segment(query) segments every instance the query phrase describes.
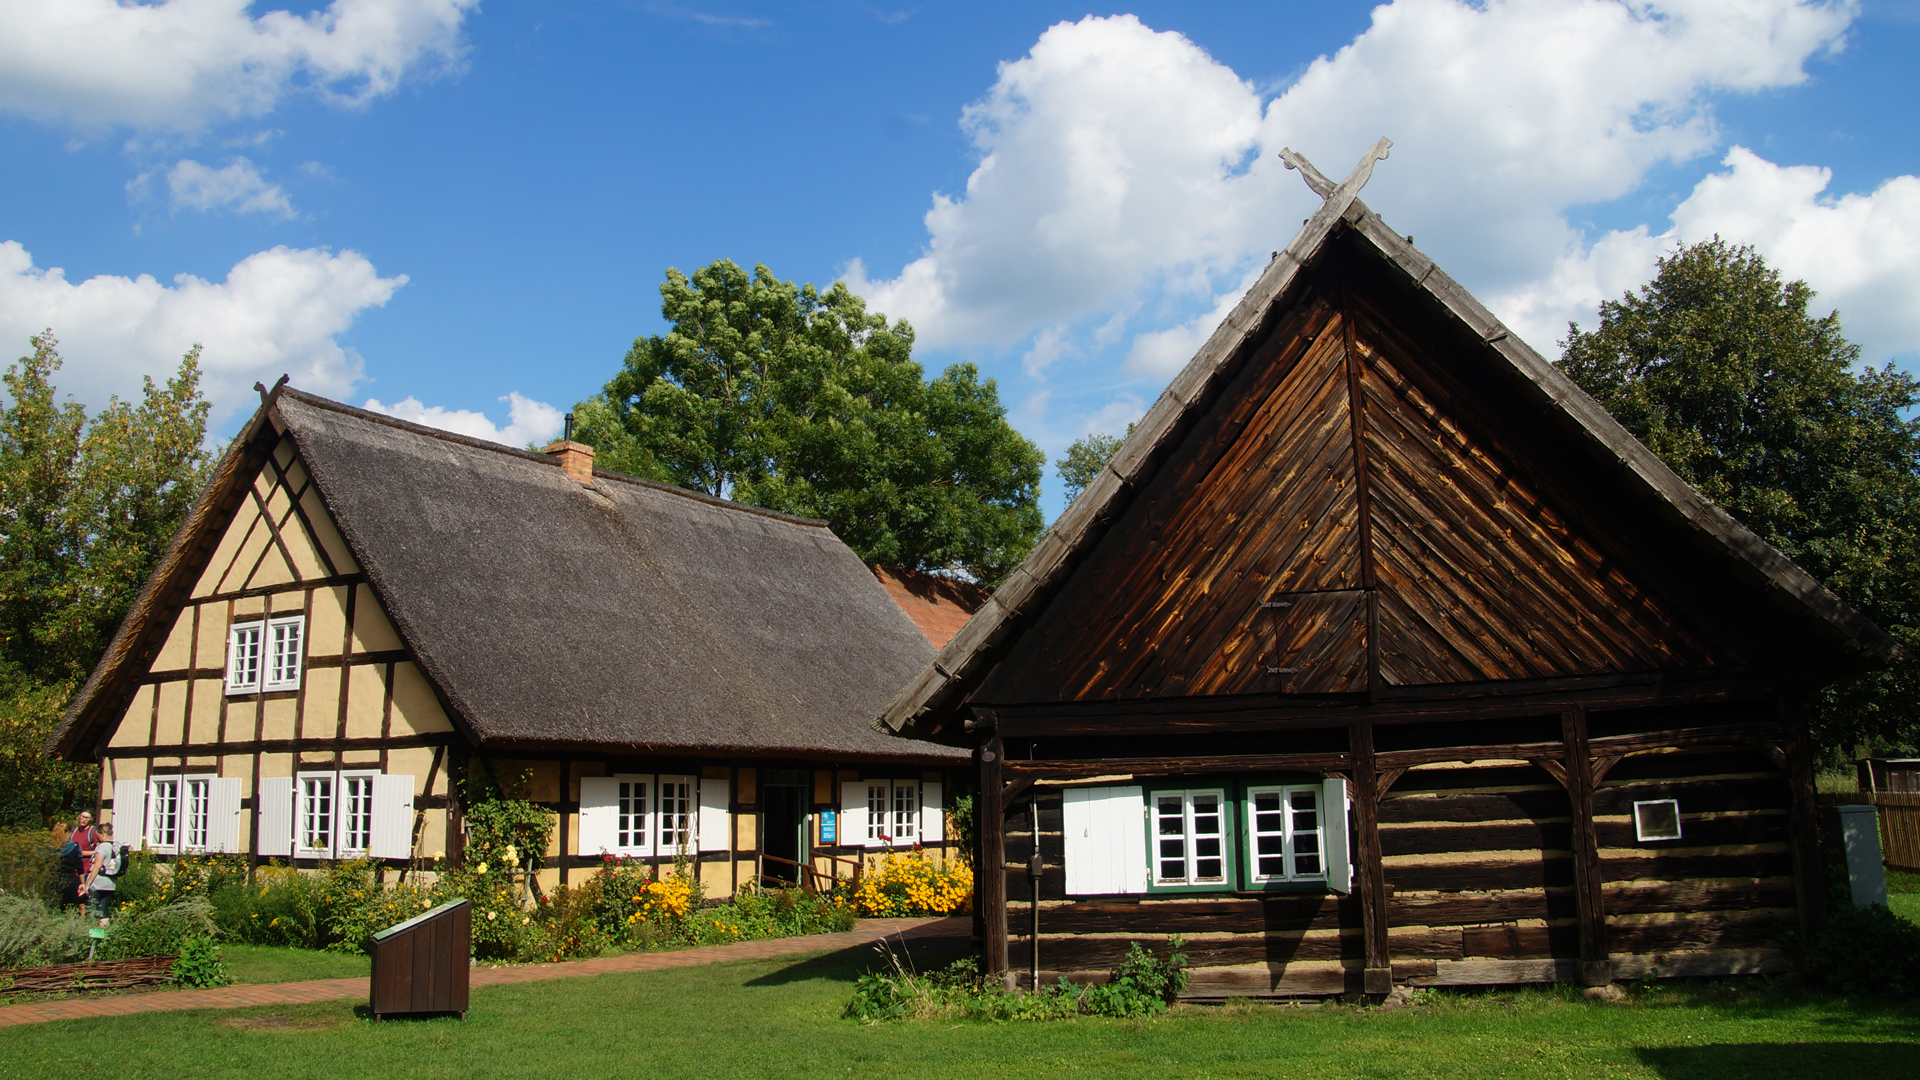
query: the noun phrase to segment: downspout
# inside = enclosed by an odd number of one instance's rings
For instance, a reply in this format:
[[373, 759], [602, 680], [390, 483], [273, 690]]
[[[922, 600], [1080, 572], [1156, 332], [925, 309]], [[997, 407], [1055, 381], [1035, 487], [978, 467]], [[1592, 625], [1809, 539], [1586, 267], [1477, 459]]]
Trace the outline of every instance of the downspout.
[[1038, 794], [1036, 790], [1030, 803], [1030, 821], [1033, 846], [1029, 862], [1031, 928], [1030, 933], [1030, 992], [1039, 992], [1040, 889], [1042, 869]]

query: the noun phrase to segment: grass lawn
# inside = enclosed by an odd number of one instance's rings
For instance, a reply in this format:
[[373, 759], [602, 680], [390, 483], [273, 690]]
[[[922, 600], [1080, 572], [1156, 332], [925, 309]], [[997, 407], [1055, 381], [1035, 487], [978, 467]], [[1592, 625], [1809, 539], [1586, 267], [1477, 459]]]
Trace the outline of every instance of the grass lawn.
[[371, 1023], [352, 1002], [228, 1011], [158, 1014], [25, 1026], [0, 1033], [0, 1076], [272, 1076], [548, 1077], [558, 1074], [729, 1077], [1097, 1077], [1617, 1077], [1684, 1078], [1861, 1077], [1910, 1075], [1920, 1056], [1920, 1008], [1779, 989], [1762, 980], [1661, 988], [1620, 1004], [1591, 1003], [1554, 989], [1444, 998], [1431, 1005], [1388, 1011], [1344, 1007], [1190, 1006], [1148, 1021], [1083, 1020], [1026, 1024], [899, 1023], [868, 1027], [838, 1018], [854, 976], [876, 958], [865, 948], [815, 956], [563, 980], [475, 990], [468, 1019]]
[[305, 949], [223, 943], [221, 951], [237, 983], [256, 984], [368, 976], [370, 972], [370, 958], [363, 955], [348, 955]]

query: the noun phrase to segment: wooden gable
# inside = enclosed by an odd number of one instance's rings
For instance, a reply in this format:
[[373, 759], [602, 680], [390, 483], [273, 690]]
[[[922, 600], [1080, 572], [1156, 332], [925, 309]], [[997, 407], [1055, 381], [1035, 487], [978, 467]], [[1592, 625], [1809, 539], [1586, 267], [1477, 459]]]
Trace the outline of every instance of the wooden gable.
[[971, 698], [1002, 704], [1220, 695], [1357, 693], [1389, 688], [1704, 668], [1748, 662], [1748, 654], [1730, 636], [1707, 631], [1688, 600], [1633, 550], [1639, 541], [1586, 505], [1578, 473], [1561, 469], [1568, 448], [1509, 418], [1473, 384], [1455, 337], [1390, 281], [1338, 257], [1315, 266], [1289, 307], [1247, 351], [1244, 363]]

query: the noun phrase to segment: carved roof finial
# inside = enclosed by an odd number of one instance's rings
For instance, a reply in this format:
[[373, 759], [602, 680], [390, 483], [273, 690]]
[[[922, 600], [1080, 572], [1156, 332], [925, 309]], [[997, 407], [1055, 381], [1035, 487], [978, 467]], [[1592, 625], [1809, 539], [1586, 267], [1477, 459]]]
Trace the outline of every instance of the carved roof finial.
[[1356, 195], [1370, 179], [1374, 162], [1386, 159], [1393, 144], [1390, 139], [1383, 136], [1364, 153], [1360, 161], [1346, 179], [1336, 186], [1331, 180], [1321, 173], [1302, 155], [1288, 148], [1283, 148], [1279, 155], [1289, 170], [1299, 169], [1309, 187], [1326, 200], [1331, 201], [1345, 197], [1349, 198]]

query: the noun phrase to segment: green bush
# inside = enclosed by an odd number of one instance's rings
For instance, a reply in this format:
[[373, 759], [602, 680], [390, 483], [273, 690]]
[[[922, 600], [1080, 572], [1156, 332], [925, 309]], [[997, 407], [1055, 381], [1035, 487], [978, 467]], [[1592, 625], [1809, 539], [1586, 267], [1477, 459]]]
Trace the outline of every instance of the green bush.
[[1089, 986], [1081, 1000], [1082, 1010], [1090, 1014], [1124, 1017], [1135, 1017], [1158, 1014], [1174, 1001], [1187, 982], [1186, 955], [1179, 951], [1184, 943], [1180, 937], [1169, 939], [1169, 957], [1163, 961], [1154, 957], [1135, 942], [1130, 942], [1128, 952], [1107, 983]]
[[1844, 993], [1898, 997], [1920, 994], [1920, 927], [1895, 916], [1886, 906], [1857, 907], [1849, 903], [1835, 905], [1825, 926], [1815, 937], [1804, 955], [1809, 981]]
[[229, 985], [234, 981], [221, 955], [219, 946], [211, 937], [197, 936], [186, 939], [182, 944], [179, 955], [171, 969], [172, 978], [178, 985], [194, 988], [203, 988]]
[[214, 908], [204, 896], [193, 896], [186, 899], [163, 902], [156, 897], [123, 908], [113, 917], [103, 947], [96, 955], [100, 959], [131, 958], [181, 954], [187, 940], [199, 937], [213, 938], [220, 933], [214, 921]]
[[0, 894], [0, 968], [28, 967], [79, 961], [86, 958], [90, 943], [89, 930], [95, 923], [74, 911], [58, 911], [42, 899]]
[[49, 831], [42, 829], [0, 829], [0, 893], [38, 900], [49, 905], [56, 904], [58, 895], [58, 849], [53, 843]]
[[1134, 941], [1107, 983], [1080, 987], [1061, 977], [1056, 984], [1021, 994], [980, 978], [974, 958], [964, 958], [939, 971], [923, 974], [912, 971], [889, 950], [892, 971], [866, 974], [856, 980], [854, 992], [842, 1015], [870, 1023], [900, 1019], [1051, 1020], [1077, 1015], [1143, 1017], [1162, 1013], [1187, 983], [1186, 956], [1180, 952], [1181, 938], [1169, 938], [1169, 957], [1159, 960]]

